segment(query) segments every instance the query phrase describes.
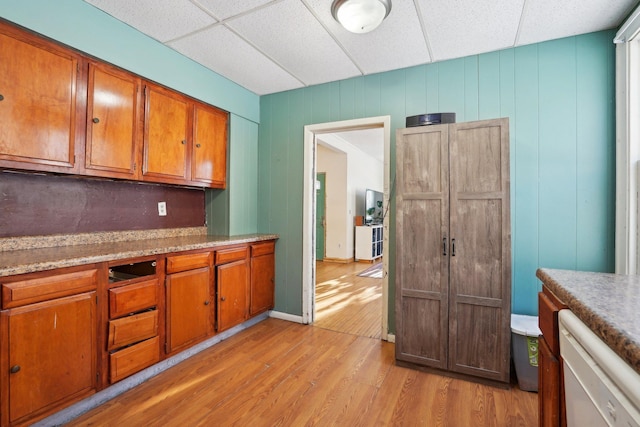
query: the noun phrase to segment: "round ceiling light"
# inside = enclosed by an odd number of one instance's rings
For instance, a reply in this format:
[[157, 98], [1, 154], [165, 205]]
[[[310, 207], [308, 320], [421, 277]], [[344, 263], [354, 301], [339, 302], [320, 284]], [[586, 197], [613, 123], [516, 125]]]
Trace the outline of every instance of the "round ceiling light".
[[354, 33], [367, 33], [377, 28], [390, 12], [391, 8], [391, 0], [334, 0], [332, 4], [331, 11], [334, 18], [347, 30]]

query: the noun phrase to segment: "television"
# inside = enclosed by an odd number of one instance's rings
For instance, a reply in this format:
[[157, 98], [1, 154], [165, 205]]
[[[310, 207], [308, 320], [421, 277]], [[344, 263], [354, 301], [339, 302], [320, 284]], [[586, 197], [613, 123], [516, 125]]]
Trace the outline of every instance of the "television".
[[384, 215], [383, 206], [383, 194], [384, 193], [369, 189], [366, 189], [365, 196], [365, 206], [364, 223], [369, 225], [374, 224], [382, 224]]

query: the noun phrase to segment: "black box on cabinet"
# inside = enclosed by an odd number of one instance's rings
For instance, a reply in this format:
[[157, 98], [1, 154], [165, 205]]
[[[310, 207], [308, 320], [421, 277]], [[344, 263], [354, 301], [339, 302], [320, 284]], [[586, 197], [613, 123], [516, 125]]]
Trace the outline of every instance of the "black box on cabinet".
[[410, 116], [406, 117], [406, 127], [411, 127], [450, 123], [455, 123], [455, 113], [428, 113], [414, 116]]

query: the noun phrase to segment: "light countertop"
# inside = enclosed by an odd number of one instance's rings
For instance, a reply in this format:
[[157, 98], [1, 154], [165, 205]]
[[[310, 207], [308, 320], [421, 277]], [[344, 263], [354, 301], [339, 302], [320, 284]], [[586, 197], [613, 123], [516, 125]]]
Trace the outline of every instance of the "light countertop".
[[544, 284], [562, 302], [618, 355], [630, 365], [636, 372], [640, 373], [640, 276], [548, 269], [543, 268], [538, 270], [536, 275]]
[[176, 229], [167, 232], [145, 231], [130, 233], [95, 233], [79, 236], [63, 236], [17, 239], [0, 239], [0, 277], [74, 266], [176, 252], [201, 249], [213, 249], [217, 247], [275, 239], [279, 236], [272, 234], [252, 234], [232, 236], [216, 236], [204, 234], [202, 229], [184, 231]]

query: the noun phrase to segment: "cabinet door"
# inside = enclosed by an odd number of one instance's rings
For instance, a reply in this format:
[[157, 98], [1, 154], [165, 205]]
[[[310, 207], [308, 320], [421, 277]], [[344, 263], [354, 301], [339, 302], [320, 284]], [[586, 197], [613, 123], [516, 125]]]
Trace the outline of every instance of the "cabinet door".
[[227, 264], [221, 265], [217, 267], [218, 310], [218, 331], [223, 331], [242, 322], [247, 319], [248, 305], [249, 272], [248, 261], [245, 259]]
[[450, 264], [449, 353], [449, 370], [508, 383], [510, 372], [510, 334], [511, 266], [509, 168], [509, 139], [507, 118], [450, 125], [449, 137], [450, 149], [450, 228], [451, 250]]
[[[11, 423], [42, 413], [57, 406], [93, 392], [96, 388], [96, 291], [53, 300], [3, 311], [2, 316], [4, 348], [8, 348], [8, 358], [3, 358], [8, 364], [2, 368], [9, 373], [8, 386], [9, 398], [3, 396], [3, 402], [8, 401], [8, 418]], [[7, 408], [3, 403], [3, 425], [5, 425]]]
[[188, 147], [189, 137], [188, 133], [189, 105], [187, 99], [176, 93], [148, 84], [145, 89], [144, 163], [143, 176], [145, 180], [173, 183], [184, 183], [187, 179], [188, 166], [187, 161], [190, 152]]
[[211, 188], [226, 188], [226, 168], [227, 138], [228, 116], [226, 112], [196, 103], [194, 111], [194, 133], [191, 180], [208, 184]]
[[76, 118], [76, 82], [78, 67], [78, 57], [51, 44], [35, 38], [28, 37], [3, 23], [0, 27], [0, 124], [0, 166], [71, 173], [77, 171], [75, 160]]
[[396, 306], [396, 359], [443, 369], [447, 367], [448, 321], [448, 234], [448, 204], [449, 200], [448, 161], [448, 127], [443, 125], [417, 129], [399, 130], [396, 137], [397, 151], [397, 187], [396, 246], [397, 250], [396, 285], [397, 289]]
[[561, 364], [558, 358], [555, 357], [545, 339], [541, 337], [539, 340], [539, 364], [538, 368], [539, 398], [539, 427], [556, 427], [561, 425], [560, 405], [561, 401]]
[[167, 298], [166, 304], [167, 326], [167, 353], [171, 353], [204, 338], [213, 332], [213, 327], [211, 285], [210, 267], [206, 267], [193, 270], [172, 274], [166, 276]]
[[131, 74], [123, 73], [108, 66], [89, 64], [86, 155], [85, 168], [91, 170], [91, 175], [108, 176], [123, 178], [136, 179], [138, 175], [137, 169], [138, 106], [140, 80]]
[[275, 266], [275, 255], [272, 253], [253, 257], [251, 260], [250, 315], [254, 315], [273, 308], [274, 304]]

